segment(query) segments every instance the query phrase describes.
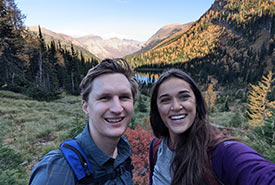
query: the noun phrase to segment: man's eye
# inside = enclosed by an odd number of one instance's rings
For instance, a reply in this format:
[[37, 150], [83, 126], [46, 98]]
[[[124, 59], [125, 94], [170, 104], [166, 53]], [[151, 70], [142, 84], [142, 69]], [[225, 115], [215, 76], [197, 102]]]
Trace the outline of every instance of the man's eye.
[[108, 100], [108, 97], [107, 96], [103, 96], [98, 99], [100, 100]]
[[121, 96], [120, 99], [123, 100], [128, 100], [132, 98], [129, 96]]

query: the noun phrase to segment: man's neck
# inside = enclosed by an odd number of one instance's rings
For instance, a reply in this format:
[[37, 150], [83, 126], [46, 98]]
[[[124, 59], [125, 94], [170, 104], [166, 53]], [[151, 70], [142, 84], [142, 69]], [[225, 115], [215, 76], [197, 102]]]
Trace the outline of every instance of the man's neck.
[[118, 152], [117, 145], [120, 139], [121, 138], [114, 138], [104, 137], [106, 138], [99, 137], [95, 135], [90, 132], [91, 137], [92, 137], [94, 142], [101, 151], [113, 158], [116, 158], [118, 154]]

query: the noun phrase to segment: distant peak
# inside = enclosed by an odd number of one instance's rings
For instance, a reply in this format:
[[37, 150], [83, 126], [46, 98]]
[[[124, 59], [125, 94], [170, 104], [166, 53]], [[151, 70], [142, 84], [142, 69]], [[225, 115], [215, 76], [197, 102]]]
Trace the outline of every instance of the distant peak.
[[173, 27], [182, 26], [182, 24], [168, 24], [170, 25], [166, 25], [161, 28], [165, 29], [172, 28]]

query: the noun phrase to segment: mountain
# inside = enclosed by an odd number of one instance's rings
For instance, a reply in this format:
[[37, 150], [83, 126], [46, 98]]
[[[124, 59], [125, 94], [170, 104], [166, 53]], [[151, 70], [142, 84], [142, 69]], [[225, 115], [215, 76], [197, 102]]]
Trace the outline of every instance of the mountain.
[[133, 53], [141, 48], [143, 44], [143, 42], [132, 40], [122, 39], [116, 38], [104, 39], [98, 36], [94, 35], [88, 35], [81, 37], [77, 38], [78, 41], [83, 44], [84, 47], [88, 50], [92, 52], [97, 56], [102, 59], [105, 58], [112, 58], [123, 57], [129, 54]]
[[185, 31], [194, 24], [192, 23], [194, 22], [189, 22], [191, 23], [183, 24], [172, 24], [164, 26], [161, 28], [153, 35], [148, 39], [144, 45], [141, 50], [137, 51], [135, 54], [144, 52], [151, 49], [164, 40], [169, 37], [179, 32]]
[[217, 79], [222, 83], [233, 82], [236, 78], [240, 81], [251, 82], [258, 79], [266, 72], [272, 70], [274, 71], [275, 55], [275, 1], [271, 0], [260, 1], [258, 0], [215, 0], [210, 9], [206, 12], [188, 29], [183, 32], [178, 32], [176, 37], [172, 35], [151, 49], [142, 53], [134, 54], [126, 57], [133, 67], [179, 67], [185, 69], [194, 76], [199, 76], [206, 82], [210, 76]]
[[[71, 44], [73, 44], [76, 50], [77, 50], [83, 53], [86, 57], [93, 58], [98, 58], [98, 57], [94, 55], [94, 53], [88, 50], [84, 47], [82, 43], [81, 43], [76, 39], [70, 36], [65, 34], [59, 33], [54, 32], [43, 27], [40, 27], [44, 40], [45, 38], [46, 43], [51, 43], [49, 42], [53, 40], [56, 41], [60, 41], [60, 44], [67, 48], [71, 48]], [[31, 26], [27, 28], [30, 31], [36, 34], [38, 33], [39, 27], [37, 26]]]
[[[95, 56], [101, 59], [108, 58], [112, 58], [123, 57], [132, 53], [140, 49], [144, 43], [139, 41], [123, 39], [116, 38], [104, 39], [99, 36], [90, 34], [82, 37], [77, 38], [66, 35], [61, 33], [57, 33], [42, 27], [41, 26], [41, 30], [45, 40], [48, 42], [52, 40], [59, 41], [60, 41], [62, 45], [64, 45], [69, 48], [71, 47], [71, 43], [86, 55], [89, 56]], [[29, 29], [29, 30], [36, 33], [38, 32], [38, 26], [32, 26], [27, 28]]]

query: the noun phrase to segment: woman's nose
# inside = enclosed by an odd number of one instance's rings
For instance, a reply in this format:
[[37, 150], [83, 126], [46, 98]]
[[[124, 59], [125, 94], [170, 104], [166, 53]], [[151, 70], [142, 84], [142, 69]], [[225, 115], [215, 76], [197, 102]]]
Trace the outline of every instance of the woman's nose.
[[172, 111], [178, 111], [182, 109], [184, 107], [176, 100], [174, 100], [172, 105], [171, 108]]

